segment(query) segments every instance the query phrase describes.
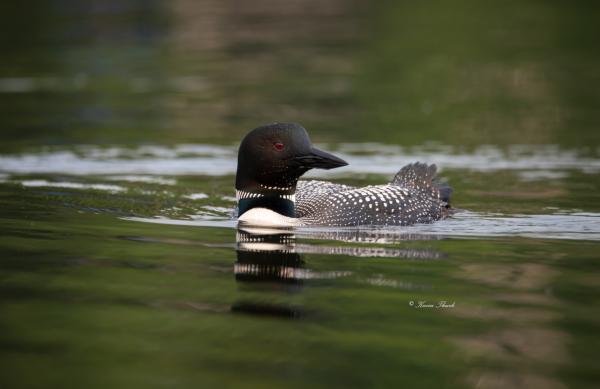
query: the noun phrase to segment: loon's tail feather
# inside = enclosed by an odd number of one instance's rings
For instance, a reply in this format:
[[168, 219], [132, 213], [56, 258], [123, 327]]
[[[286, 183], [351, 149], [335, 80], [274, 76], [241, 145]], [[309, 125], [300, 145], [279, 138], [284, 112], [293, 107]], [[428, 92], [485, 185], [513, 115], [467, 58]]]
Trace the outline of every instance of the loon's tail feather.
[[437, 168], [435, 164], [428, 165], [424, 163], [416, 162], [415, 163], [409, 164], [401, 168], [391, 181], [389, 185], [396, 185], [415, 189], [428, 194], [434, 197], [438, 197], [447, 204], [449, 208], [452, 189], [447, 183], [438, 181], [436, 176]]

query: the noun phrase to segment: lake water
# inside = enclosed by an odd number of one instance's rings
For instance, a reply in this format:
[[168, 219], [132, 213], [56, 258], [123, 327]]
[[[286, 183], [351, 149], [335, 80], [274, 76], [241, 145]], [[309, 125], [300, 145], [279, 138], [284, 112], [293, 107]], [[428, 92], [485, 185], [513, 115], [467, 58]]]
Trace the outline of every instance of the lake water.
[[[470, 1], [448, 4], [381, 2], [369, 5], [342, 0], [245, 3], [177, 0], [168, 3], [128, 1], [46, 1], [26, 10], [9, 4], [1, 14], [3, 59], [0, 68], [0, 386], [9, 388], [204, 387], [411, 387], [542, 388], [595, 387], [600, 380], [597, 361], [600, 297], [600, 54], [596, 49], [598, 5], [510, 2], [496, 5]], [[306, 176], [362, 186], [387, 182], [402, 165], [416, 161], [435, 163], [454, 191], [455, 216], [438, 223], [406, 227], [300, 228], [292, 230], [236, 229], [234, 182], [238, 141], [252, 127], [275, 120], [302, 122], [318, 145], [349, 161], [349, 166], [329, 171], [311, 171]]]

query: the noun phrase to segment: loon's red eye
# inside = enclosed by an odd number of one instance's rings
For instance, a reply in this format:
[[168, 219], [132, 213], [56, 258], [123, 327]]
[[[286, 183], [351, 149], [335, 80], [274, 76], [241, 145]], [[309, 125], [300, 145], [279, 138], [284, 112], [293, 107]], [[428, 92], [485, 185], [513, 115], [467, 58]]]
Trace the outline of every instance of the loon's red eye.
[[273, 145], [274, 149], [278, 151], [282, 151], [284, 148], [285, 147], [283, 143], [279, 142], [275, 142]]

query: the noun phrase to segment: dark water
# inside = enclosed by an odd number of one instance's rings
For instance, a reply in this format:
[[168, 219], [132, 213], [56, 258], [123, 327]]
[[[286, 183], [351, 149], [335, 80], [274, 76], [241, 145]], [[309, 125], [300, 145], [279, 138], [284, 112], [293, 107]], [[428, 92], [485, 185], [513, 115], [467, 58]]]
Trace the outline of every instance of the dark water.
[[[0, 4], [0, 132], [0, 386], [4, 388], [161, 387], [409, 387], [544, 388], [595, 387], [600, 380], [598, 369], [600, 198], [600, 53], [597, 49], [600, 7], [590, 2], [379, 2], [371, 4], [349, 1], [60, 1], [27, 4], [11, 2]], [[232, 219], [236, 145], [248, 129], [275, 120], [301, 122], [320, 146], [341, 155], [351, 165], [329, 172], [312, 171], [309, 176], [359, 185], [384, 183], [404, 164], [417, 160], [436, 164], [455, 190], [453, 202], [460, 211], [451, 219], [434, 224], [400, 228], [239, 230]]]

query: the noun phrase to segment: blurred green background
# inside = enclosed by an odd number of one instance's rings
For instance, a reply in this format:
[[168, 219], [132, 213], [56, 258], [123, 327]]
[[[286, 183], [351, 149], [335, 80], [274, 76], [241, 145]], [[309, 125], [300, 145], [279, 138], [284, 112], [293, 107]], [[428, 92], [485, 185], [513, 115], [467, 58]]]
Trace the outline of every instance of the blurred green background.
[[296, 121], [302, 123], [317, 141], [375, 141], [410, 145], [433, 141], [453, 145], [558, 144], [597, 153], [600, 140], [598, 107], [600, 103], [600, 22], [600, 3], [588, 1], [389, 1], [313, 0], [237, 2], [232, 0], [116, 1], [91, 1], [60, 0], [27, 2], [5, 1], [0, 6], [0, 127], [4, 150], [28, 146], [79, 143], [105, 144], [207, 142], [236, 143], [246, 131], [268, 121]]

